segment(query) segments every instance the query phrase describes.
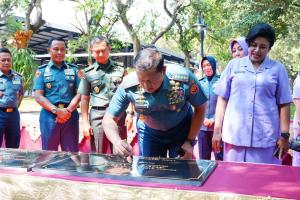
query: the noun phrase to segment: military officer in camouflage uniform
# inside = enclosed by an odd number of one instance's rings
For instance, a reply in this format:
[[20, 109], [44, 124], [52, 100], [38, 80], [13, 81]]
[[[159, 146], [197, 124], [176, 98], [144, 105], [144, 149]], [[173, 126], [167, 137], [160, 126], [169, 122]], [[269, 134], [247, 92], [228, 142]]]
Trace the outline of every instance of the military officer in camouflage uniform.
[[[81, 108], [83, 123], [83, 131], [84, 135], [88, 138], [92, 135], [91, 139], [91, 143], [92, 151], [103, 153], [107, 153], [107, 149], [103, 149], [104, 139], [104, 132], [102, 126], [102, 119], [112, 97], [118, 86], [121, 82], [125, 72], [124, 68], [117, 66], [109, 57], [111, 47], [108, 39], [100, 35], [91, 41], [91, 52], [93, 57], [97, 61], [92, 65], [84, 69], [85, 77], [81, 81], [78, 91], [81, 95]], [[124, 122], [120, 122], [120, 127], [125, 131]], [[88, 116], [89, 106], [91, 106], [90, 112]], [[106, 143], [110, 143], [109, 142], [106, 138]]]
[[68, 64], [64, 61], [66, 50], [65, 42], [63, 40], [54, 38], [49, 40], [48, 49], [51, 59], [49, 63], [38, 67], [34, 80], [34, 93], [36, 101], [43, 107], [40, 114], [40, 127], [42, 139], [42, 150], [58, 150], [58, 146], [60, 145], [62, 151], [66, 151], [77, 152], [79, 149], [79, 115], [77, 109], [78, 104], [80, 100], [80, 94], [77, 94], [77, 90], [80, 81], [77, 75], [78, 71], [76, 66]]
[[20, 105], [23, 95], [23, 87], [22, 76], [13, 70], [12, 69], [12, 56], [9, 50], [5, 48], [0, 48], [0, 146], [1, 148], [4, 133], [5, 137], [6, 148], [18, 148], [20, 143], [20, 115], [18, 110], [18, 106]]
[[156, 48], [152, 47], [143, 49], [136, 57], [134, 63], [136, 73], [130, 74], [124, 78], [123, 82], [116, 92], [104, 117], [103, 124], [105, 132], [119, 154], [127, 156], [131, 154], [131, 147], [123, 140], [119, 136], [119, 132], [116, 125], [121, 113], [126, 109], [129, 103], [133, 104], [134, 108], [138, 115], [137, 127], [141, 156], [167, 157], [175, 157], [181, 154], [182, 159], [192, 159], [193, 146], [198, 142], [195, 139], [204, 119], [206, 97], [201, 88], [199, 81], [189, 70], [178, 65], [164, 65], [163, 57]]

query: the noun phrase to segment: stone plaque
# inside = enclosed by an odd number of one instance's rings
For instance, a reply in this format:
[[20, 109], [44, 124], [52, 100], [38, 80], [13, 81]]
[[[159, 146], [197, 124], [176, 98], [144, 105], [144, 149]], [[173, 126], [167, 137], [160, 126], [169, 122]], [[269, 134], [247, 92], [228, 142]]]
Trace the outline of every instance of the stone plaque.
[[155, 182], [165, 184], [188, 185], [193, 185], [197, 186], [202, 185], [215, 168], [217, 164], [215, 161], [200, 160], [189, 160], [162, 158], [146, 157], [141, 157], [137, 156], [126, 158], [116, 155], [109, 155], [92, 153], [88, 154], [84, 153], [76, 153], [45, 151], [31, 151], [15, 149], [0, 149], [0, 168], [9, 168], [28, 171], [36, 171], [41, 173], [60, 174], [86, 177], [105, 178], [120, 180], [147, 182]]
[[188, 160], [164, 158], [144, 157], [135, 156], [129, 159], [116, 155], [110, 155], [90, 153], [91, 154], [79, 153], [62, 153], [55, 156], [50, 160], [43, 164], [39, 163], [32, 169], [34, 171], [57, 174], [104, 178], [108, 178], [118, 180], [123, 180], [147, 182], [156, 182], [166, 184], [189, 185], [193, 185], [198, 186], [202, 185], [215, 168], [217, 164], [215, 161], [200, 160]]
[[0, 151], [0, 168], [10, 168], [14, 169], [30, 171], [33, 166], [40, 165], [47, 162], [55, 157], [58, 153], [49, 151], [30, 151], [18, 149], [9, 149], [1, 148]]

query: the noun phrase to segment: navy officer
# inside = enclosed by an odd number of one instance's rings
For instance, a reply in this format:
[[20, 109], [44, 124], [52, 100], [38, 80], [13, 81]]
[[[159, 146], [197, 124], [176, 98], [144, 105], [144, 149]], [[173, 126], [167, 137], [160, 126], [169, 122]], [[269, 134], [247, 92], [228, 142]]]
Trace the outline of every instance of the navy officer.
[[131, 102], [138, 116], [137, 125], [137, 129], [141, 156], [162, 157], [176, 157], [181, 154], [182, 159], [192, 159], [193, 146], [198, 142], [195, 139], [204, 119], [206, 97], [196, 77], [187, 69], [175, 64], [168, 66], [164, 65], [164, 60], [160, 52], [154, 47], [148, 47], [139, 52], [134, 61], [135, 73], [130, 74], [124, 78], [123, 82], [116, 92], [104, 117], [103, 124], [105, 132], [119, 154], [126, 156], [130, 155], [132, 150], [126, 141], [120, 138], [117, 123], [121, 114]]
[[61, 150], [66, 151], [77, 152], [79, 149], [78, 145], [79, 139], [79, 115], [77, 111], [77, 106], [80, 100], [80, 94], [77, 94], [77, 90], [80, 81], [77, 75], [78, 71], [76, 66], [66, 63], [64, 60], [66, 52], [66, 46], [64, 40], [57, 38], [53, 38], [49, 40], [48, 49], [51, 59], [49, 63], [38, 67], [35, 75], [34, 84], [34, 95], [36, 100], [42, 107], [40, 115], [40, 127], [42, 139], [42, 150], [58, 150], [58, 146], [61, 145]]
[[12, 55], [10, 51], [6, 48], [0, 48], [0, 146], [1, 148], [4, 133], [5, 137], [6, 148], [18, 148], [20, 143], [20, 115], [18, 110], [18, 106], [20, 105], [23, 95], [23, 85], [22, 76], [15, 71], [11, 69], [12, 67]]

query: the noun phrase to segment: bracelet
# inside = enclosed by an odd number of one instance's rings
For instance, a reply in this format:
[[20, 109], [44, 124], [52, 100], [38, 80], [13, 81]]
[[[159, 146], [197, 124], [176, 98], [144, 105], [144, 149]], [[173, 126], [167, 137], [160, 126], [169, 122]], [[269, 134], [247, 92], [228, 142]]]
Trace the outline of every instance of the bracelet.
[[65, 109], [70, 113], [72, 113], [72, 111], [68, 108]]

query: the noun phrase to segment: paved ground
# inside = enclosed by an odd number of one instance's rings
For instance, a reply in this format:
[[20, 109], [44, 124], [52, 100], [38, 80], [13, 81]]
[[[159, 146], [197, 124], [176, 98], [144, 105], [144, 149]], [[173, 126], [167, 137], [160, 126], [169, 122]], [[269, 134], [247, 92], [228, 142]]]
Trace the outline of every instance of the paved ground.
[[24, 97], [19, 108], [19, 111], [23, 113], [23, 112], [27, 113], [28, 112], [40, 112], [41, 108], [41, 106], [37, 103], [33, 97]]

